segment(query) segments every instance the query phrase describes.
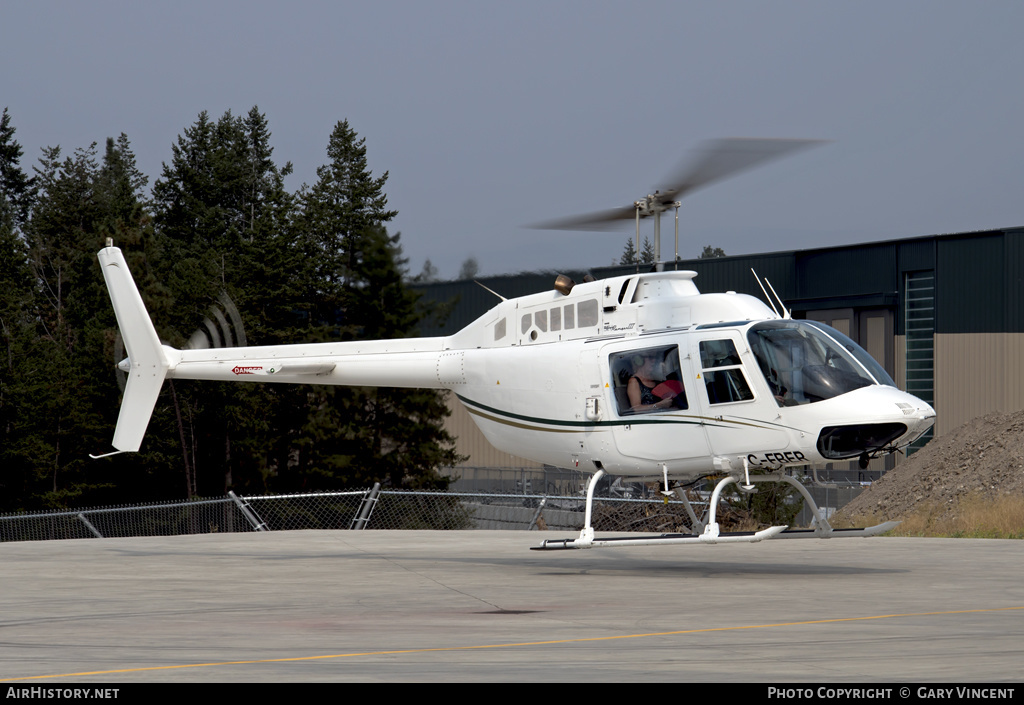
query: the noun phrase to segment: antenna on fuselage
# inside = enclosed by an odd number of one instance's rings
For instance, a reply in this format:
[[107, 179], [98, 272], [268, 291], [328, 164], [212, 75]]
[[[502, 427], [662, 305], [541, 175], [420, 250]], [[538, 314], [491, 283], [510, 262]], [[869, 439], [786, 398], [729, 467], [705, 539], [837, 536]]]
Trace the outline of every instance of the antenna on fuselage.
[[777, 316], [780, 315], [767, 291], [761, 281], [755, 270], [751, 267], [751, 271], [764, 294], [766, 300], [769, 304]]
[[476, 280], [472, 280], [476, 283], [490, 293], [498, 297], [502, 302], [507, 301], [506, 297], [499, 294]]
[[774, 311], [775, 315], [787, 320], [794, 318], [790, 314], [790, 309], [786, 308], [784, 303], [782, 303], [782, 297], [775, 292], [775, 287], [772, 286], [767, 277], [765, 277], [765, 282], [778, 301], [778, 305], [782, 306], [782, 313], [779, 314], [774, 302], [765, 289], [765, 285], [761, 283], [761, 279], [755, 271], [752, 265], [751, 272], [765, 296], [765, 299]]
[[791, 315], [789, 311], [785, 306], [781, 299], [775, 291], [770, 282], [766, 277], [765, 282], [769, 288], [775, 296], [779, 303], [783, 311], [783, 319], [791, 319]]

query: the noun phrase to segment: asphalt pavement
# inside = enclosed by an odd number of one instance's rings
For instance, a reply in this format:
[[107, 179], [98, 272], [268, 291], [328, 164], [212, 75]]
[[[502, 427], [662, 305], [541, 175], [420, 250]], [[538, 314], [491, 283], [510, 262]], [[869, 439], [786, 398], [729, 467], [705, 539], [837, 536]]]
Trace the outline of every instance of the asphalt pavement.
[[294, 531], [290, 532], [0, 543], [0, 684], [38, 686], [56, 683], [229, 682], [561, 681], [872, 682], [1016, 681], [1021, 678], [1024, 655], [1024, 541], [893, 538], [781, 541], [737, 545], [618, 548], [554, 552], [529, 551], [542, 538], [562, 538], [537, 532]]

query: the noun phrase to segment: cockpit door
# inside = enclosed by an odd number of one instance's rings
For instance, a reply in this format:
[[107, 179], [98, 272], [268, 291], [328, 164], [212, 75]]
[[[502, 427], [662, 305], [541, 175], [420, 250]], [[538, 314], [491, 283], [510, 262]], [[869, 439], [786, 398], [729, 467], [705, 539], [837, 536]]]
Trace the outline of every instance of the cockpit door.
[[707, 331], [699, 331], [692, 339], [690, 354], [695, 366], [697, 393], [695, 397], [705, 422], [705, 429], [712, 454], [726, 456], [763, 451], [784, 449], [788, 444], [788, 435], [779, 423], [781, 419], [778, 405], [759, 382], [757, 364], [744, 338], [735, 330], [712, 329]]

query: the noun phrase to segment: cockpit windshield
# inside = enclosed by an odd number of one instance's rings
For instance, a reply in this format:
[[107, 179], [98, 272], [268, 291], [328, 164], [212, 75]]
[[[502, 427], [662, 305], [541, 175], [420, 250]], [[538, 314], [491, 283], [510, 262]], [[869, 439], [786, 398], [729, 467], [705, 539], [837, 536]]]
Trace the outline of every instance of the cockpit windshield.
[[792, 406], [818, 402], [876, 383], [847, 349], [833, 340], [820, 329], [805, 321], [785, 320], [764, 322], [753, 325], [747, 332], [748, 341], [760, 368], [779, 406]]
[[869, 372], [879, 384], [896, 387], [896, 384], [882, 366], [862, 347], [846, 335], [831, 326], [817, 321], [807, 320], [806, 323], [821, 329], [849, 351]]

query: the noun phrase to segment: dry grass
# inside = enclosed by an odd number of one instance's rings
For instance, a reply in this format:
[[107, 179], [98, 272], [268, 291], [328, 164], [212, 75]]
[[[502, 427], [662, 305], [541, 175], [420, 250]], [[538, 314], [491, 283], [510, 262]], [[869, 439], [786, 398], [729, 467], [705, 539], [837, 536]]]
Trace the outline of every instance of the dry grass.
[[[898, 536], [1024, 539], [1024, 497], [1005, 495], [994, 499], [980, 495], [972, 495], [953, 505], [943, 504], [932, 504], [919, 507], [915, 512], [903, 518], [902, 523], [887, 535]], [[837, 528], [874, 525], [886, 519], [873, 516], [861, 516], [849, 517], [837, 515], [836, 521], [830, 523]]]

